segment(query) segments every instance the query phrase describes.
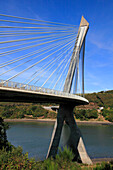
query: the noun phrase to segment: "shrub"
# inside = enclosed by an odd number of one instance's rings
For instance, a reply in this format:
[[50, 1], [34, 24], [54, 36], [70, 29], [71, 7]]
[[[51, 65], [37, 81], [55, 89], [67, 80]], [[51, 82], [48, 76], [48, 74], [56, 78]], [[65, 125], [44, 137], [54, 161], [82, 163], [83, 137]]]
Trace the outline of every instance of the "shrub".
[[2, 113], [2, 117], [7, 118], [8, 118], [13, 115], [13, 111], [8, 109], [9, 110], [4, 110]]
[[94, 169], [93, 167], [93, 170], [113, 170], [113, 167], [111, 163], [103, 162], [102, 161], [101, 165], [97, 165]]
[[82, 120], [84, 120], [84, 116], [81, 114], [81, 110], [77, 110], [75, 114], [76, 118]]
[[25, 154], [22, 153], [22, 148], [20, 147], [16, 147], [18, 148], [13, 148], [12, 151], [5, 152], [7, 151], [5, 150], [1, 150], [0, 155], [0, 169], [4, 169], [11, 170], [16, 169], [21, 170], [19, 169], [25, 170], [23, 169], [30, 170], [52, 170], [69, 169], [77, 169], [77, 170], [81, 169], [79, 165], [77, 163], [73, 162], [72, 163], [73, 155], [72, 151], [66, 148], [64, 148], [64, 151], [59, 150], [59, 155], [57, 155], [55, 159], [51, 158], [48, 159], [44, 161], [35, 161], [33, 158], [29, 159], [27, 153]]
[[34, 112], [37, 108], [37, 106], [32, 106], [31, 110]]
[[98, 118], [97, 110], [95, 109], [91, 109], [93, 110], [87, 110], [86, 114], [87, 112], [87, 118], [89, 119], [94, 118], [94, 119]]
[[110, 113], [108, 117], [107, 116], [108, 121], [113, 122], [113, 113]]
[[9, 150], [11, 146], [10, 145], [8, 142], [6, 134], [6, 129], [8, 129], [8, 124], [5, 123], [1, 117], [0, 118], [0, 149], [4, 149]]
[[113, 110], [104, 109], [102, 112], [102, 114], [105, 118], [106, 119], [111, 122], [113, 122]]
[[60, 147], [59, 149], [59, 153], [60, 154], [56, 155], [56, 159], [59, 159], [60, 156], [60, 159], [65, 160], [69, 162], [73, 160], [74, 159], [74, 155], [71, 149], [69, 147], [68, 149], [66, 145], [63, 149], [63, 152]]
[[81, 109], [83, 110], [77, 110], [75, 114], [76, 118], [81, 120], [85, 120], [93, 118], [95, 119], [98, 118], [98, 114], [96, 109], [89, 110], [85, 110]]

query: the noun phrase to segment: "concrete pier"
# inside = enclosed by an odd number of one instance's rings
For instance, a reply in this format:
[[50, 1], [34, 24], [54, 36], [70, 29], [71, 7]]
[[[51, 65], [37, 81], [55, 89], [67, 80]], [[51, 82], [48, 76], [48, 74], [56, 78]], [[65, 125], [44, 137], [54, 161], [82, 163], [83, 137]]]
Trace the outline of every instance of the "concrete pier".
[[73, 111], [74, 105], [70, 104], [61, 104], [59, 110], [57, 117], [57, 120], [55, 124], [51, 140], [49, 148], [47, 155], [47, 158], [53, 156], [51, 157], [55, 157], [57, 153], [59, 144], [62, 131], [64, 120], [69, 127], [71, 133], [66, 145], [71, 148], [75, 156], [74, 160], [79, 161], [81, 160], [82, 163], [88, 164], [92, 164], [92, 162], [87, 153], [84, 145], [81, 133], [77, 125], [73, 115]]

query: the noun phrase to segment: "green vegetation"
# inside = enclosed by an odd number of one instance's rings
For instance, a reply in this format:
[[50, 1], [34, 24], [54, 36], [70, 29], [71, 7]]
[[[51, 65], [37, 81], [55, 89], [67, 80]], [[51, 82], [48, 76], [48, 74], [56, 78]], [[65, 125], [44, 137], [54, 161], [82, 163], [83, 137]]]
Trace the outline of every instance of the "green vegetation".
[[40, 118], [38, 117], [43, 118], [56, 118], [56, 113], [54, 112], [45, 110], [41, 105], [31, 104], [17, 104], [19, 103], [15, 104], [5, 103], [1, 103], [0, 106], [0, 116], [3, 118], [12, 118], [10, 119], [19, 118]]
[[75, 116], [77, 119], [84, 120], [94, 119], [98, 118], [98, 113], [96, 109], [89, 110], [88, 108], [88, 110], [78, 109], [75, 108], [74, 110]]
[[29, 170], [27, 169], [32, 170], [91, 170], [89, 169], [96, 170], [112, 170], [113, 168], [113, 161], [112, 161], [109, 163], [103, 162], [100, 164], [88, 166], [89, 165], [80, 164], [76, 162], [73, 161], [74, 156], [71, 150], [70, 150], [65, 147], [64, 150], [64, 151], [59, 150], [59, 154], [58, 155], [57, 154], [55, 159], [51, 158], [48, 159], [43, 161], [35, 161], [35, 159], [33, 158], [28, 158], [28, 153], [23, 154], [22, 152], [22, 148], [20, 147], [15, 148], [13, 147], [11, 151], [7, 151], [4, 149], [0, 150], [0, 169], [3, 170]]
[[20, 169], [26, 170], [31, 169], [36, 170], [40, 169], [45, 170], [51, 170], [68, 169], [81, 169], [79, 164], [75, 163], [77, 162], [72, 162], [72, 160], [74, 157], [74, 156], [71, 150], [70, 150], [65, 147], [64, 150], [64, 151], [59, 150], [59, 154], [58, 156], [57, 154], [55, 159], [51, 158], [48, 159], [43, 161], [35, 161], [35, 159], [31, 158], [30, 160], [28, 157], [28, 153], [24, 154], [22, 152], [22, 148], [20, 147], [15, 148], [13, 147], [11, 151], [6, 151], [5, 149], [1, 150], [0, 155], [0, 168], [1, 170], [12, 169], [12, 170], [15, 169], [22, 170]]
[[109, 108], [113, 108], [113, 90], [108, 90], [110, 91], [102, 91], [97, 93], [93, 93], [87, 94], [85, 96], [89, 101], [90, 102], [98, 103], [96, 104], [101, 107], [102, 106], [106, 108], [111, 107]]
[[101, 113], [105, 118], [107, 120], [111, 122], [113, 122], [113, 109], [108, 109], [110, 110], [106, 109], [103, 109]]
[[93, 170], [113, 170], [113, 161], [112, 161], [108, 163], [106, 162], [102, 162], [101, 164], [97, 164], [96, 167], [93, 168]]
[[4, 147], [7, 152], [11, 147], [11, 146], [7, 139], [6, 132], [6, 128], [7, 130], [9, 128], [8, 124], [4, 122], [2, 118], [0, 116], [0, 150], [4, 149]]
[[108, 90], [110, 91], [103, 91], [96, 93], [86, 94], [85, 97], [90, 101], [88, 102], [92, 102], [96, 104], [100, 107], [104, 107], [104, 109], [99, 113], [103, 116], [104, 116], [105, 119], [111, 122], [113, 122], [113, 90]]

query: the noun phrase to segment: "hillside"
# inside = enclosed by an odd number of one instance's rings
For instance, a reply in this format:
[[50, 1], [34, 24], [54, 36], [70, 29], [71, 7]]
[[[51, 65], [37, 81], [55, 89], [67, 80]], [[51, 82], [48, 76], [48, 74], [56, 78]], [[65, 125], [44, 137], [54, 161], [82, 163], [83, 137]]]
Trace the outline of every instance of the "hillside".
[[40, 105], [39, 104], [25, 103], [0, 103], [0, 117], [4, 118], [8, 118], [13, 119], [18, 118], [22, 119], [20, 118], [31, 118], [29, 119], [42, 118], [40, 119], [45, 118], [49, 118], [51, 119], [56, 118], [56, 113], [52, 111], [49, 111], [45, 109]]
[[[75, 107], [74, 112], [74, 114], [77, 119], [84, 120], [89, 120], [93, 119], [98, 120], [107, 120], [113, 122], [113, 90], [109, 90], [111, 91], [103, 91], [96, 93], [85, 94], [85, 99], [86, 97], [89, 101], [89, 105], [87, 105]], [[5, 118], [9, 118], [13, 119], [18, 118], [27, 118], [34, 119], [41, 118], [46, 119], [44, 118], [55, 119], [57, 115], [57, 113], [56, 112], [50, 111], [43, 108], [43, 105], [48, 105], [48, 106], [52, 105], [56, 105], [55, 103], [53, 104], [54, 103], [44, 104], [46, 103], [41, 104], [23, 103], [2, 103], [4, 102], [0, 103], [0, 117]], [[98, 108], [103, 107], [102, 111]]]
[[85, 98], [86, 98], [90, 101], [88, 102], [93, 102], [94, 103], [100, 107], [104, 106], [102, 107], [107, 108], [108, 107], [113, 108], [113, 90], [108, 90], [110, 91], [102, 91], [97, 93], [93, 93], [85, 94]]
[[75, 116], [81, 120], [87, 120], [91, 119], [102, 120], [104, 121], [105, 120], [112, 122], [113, 122], [113, 90], [108, 90], [110, 91], [103, 91], [96, 93], [85, 94], [85, 99], [86, 97], [89, 101], [89, 105], [79, 106], [74, 110], [75, 112]]

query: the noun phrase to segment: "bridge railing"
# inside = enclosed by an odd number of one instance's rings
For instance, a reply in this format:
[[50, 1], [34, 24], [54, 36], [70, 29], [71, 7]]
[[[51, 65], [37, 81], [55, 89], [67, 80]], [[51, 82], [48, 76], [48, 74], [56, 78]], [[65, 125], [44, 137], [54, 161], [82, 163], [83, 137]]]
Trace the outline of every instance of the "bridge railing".
[[[68, 97], [75, 98], [75, 95], [77, 98], [77, 95], [69, 93], [64, 92], [51, 89], [47, 88], [45, 88], [37, 86], [25, 84], [20, 83], [16, 82], [1, 80], [0, 78], [0, 87], [2, 87], [14, 89], [29, 91], [34, 92], [42, 93], [46, 94], [44, 93], [49, 94], [53, 94], [55, 95]], [[79, 96], [78, 97], [79, 99]]]

